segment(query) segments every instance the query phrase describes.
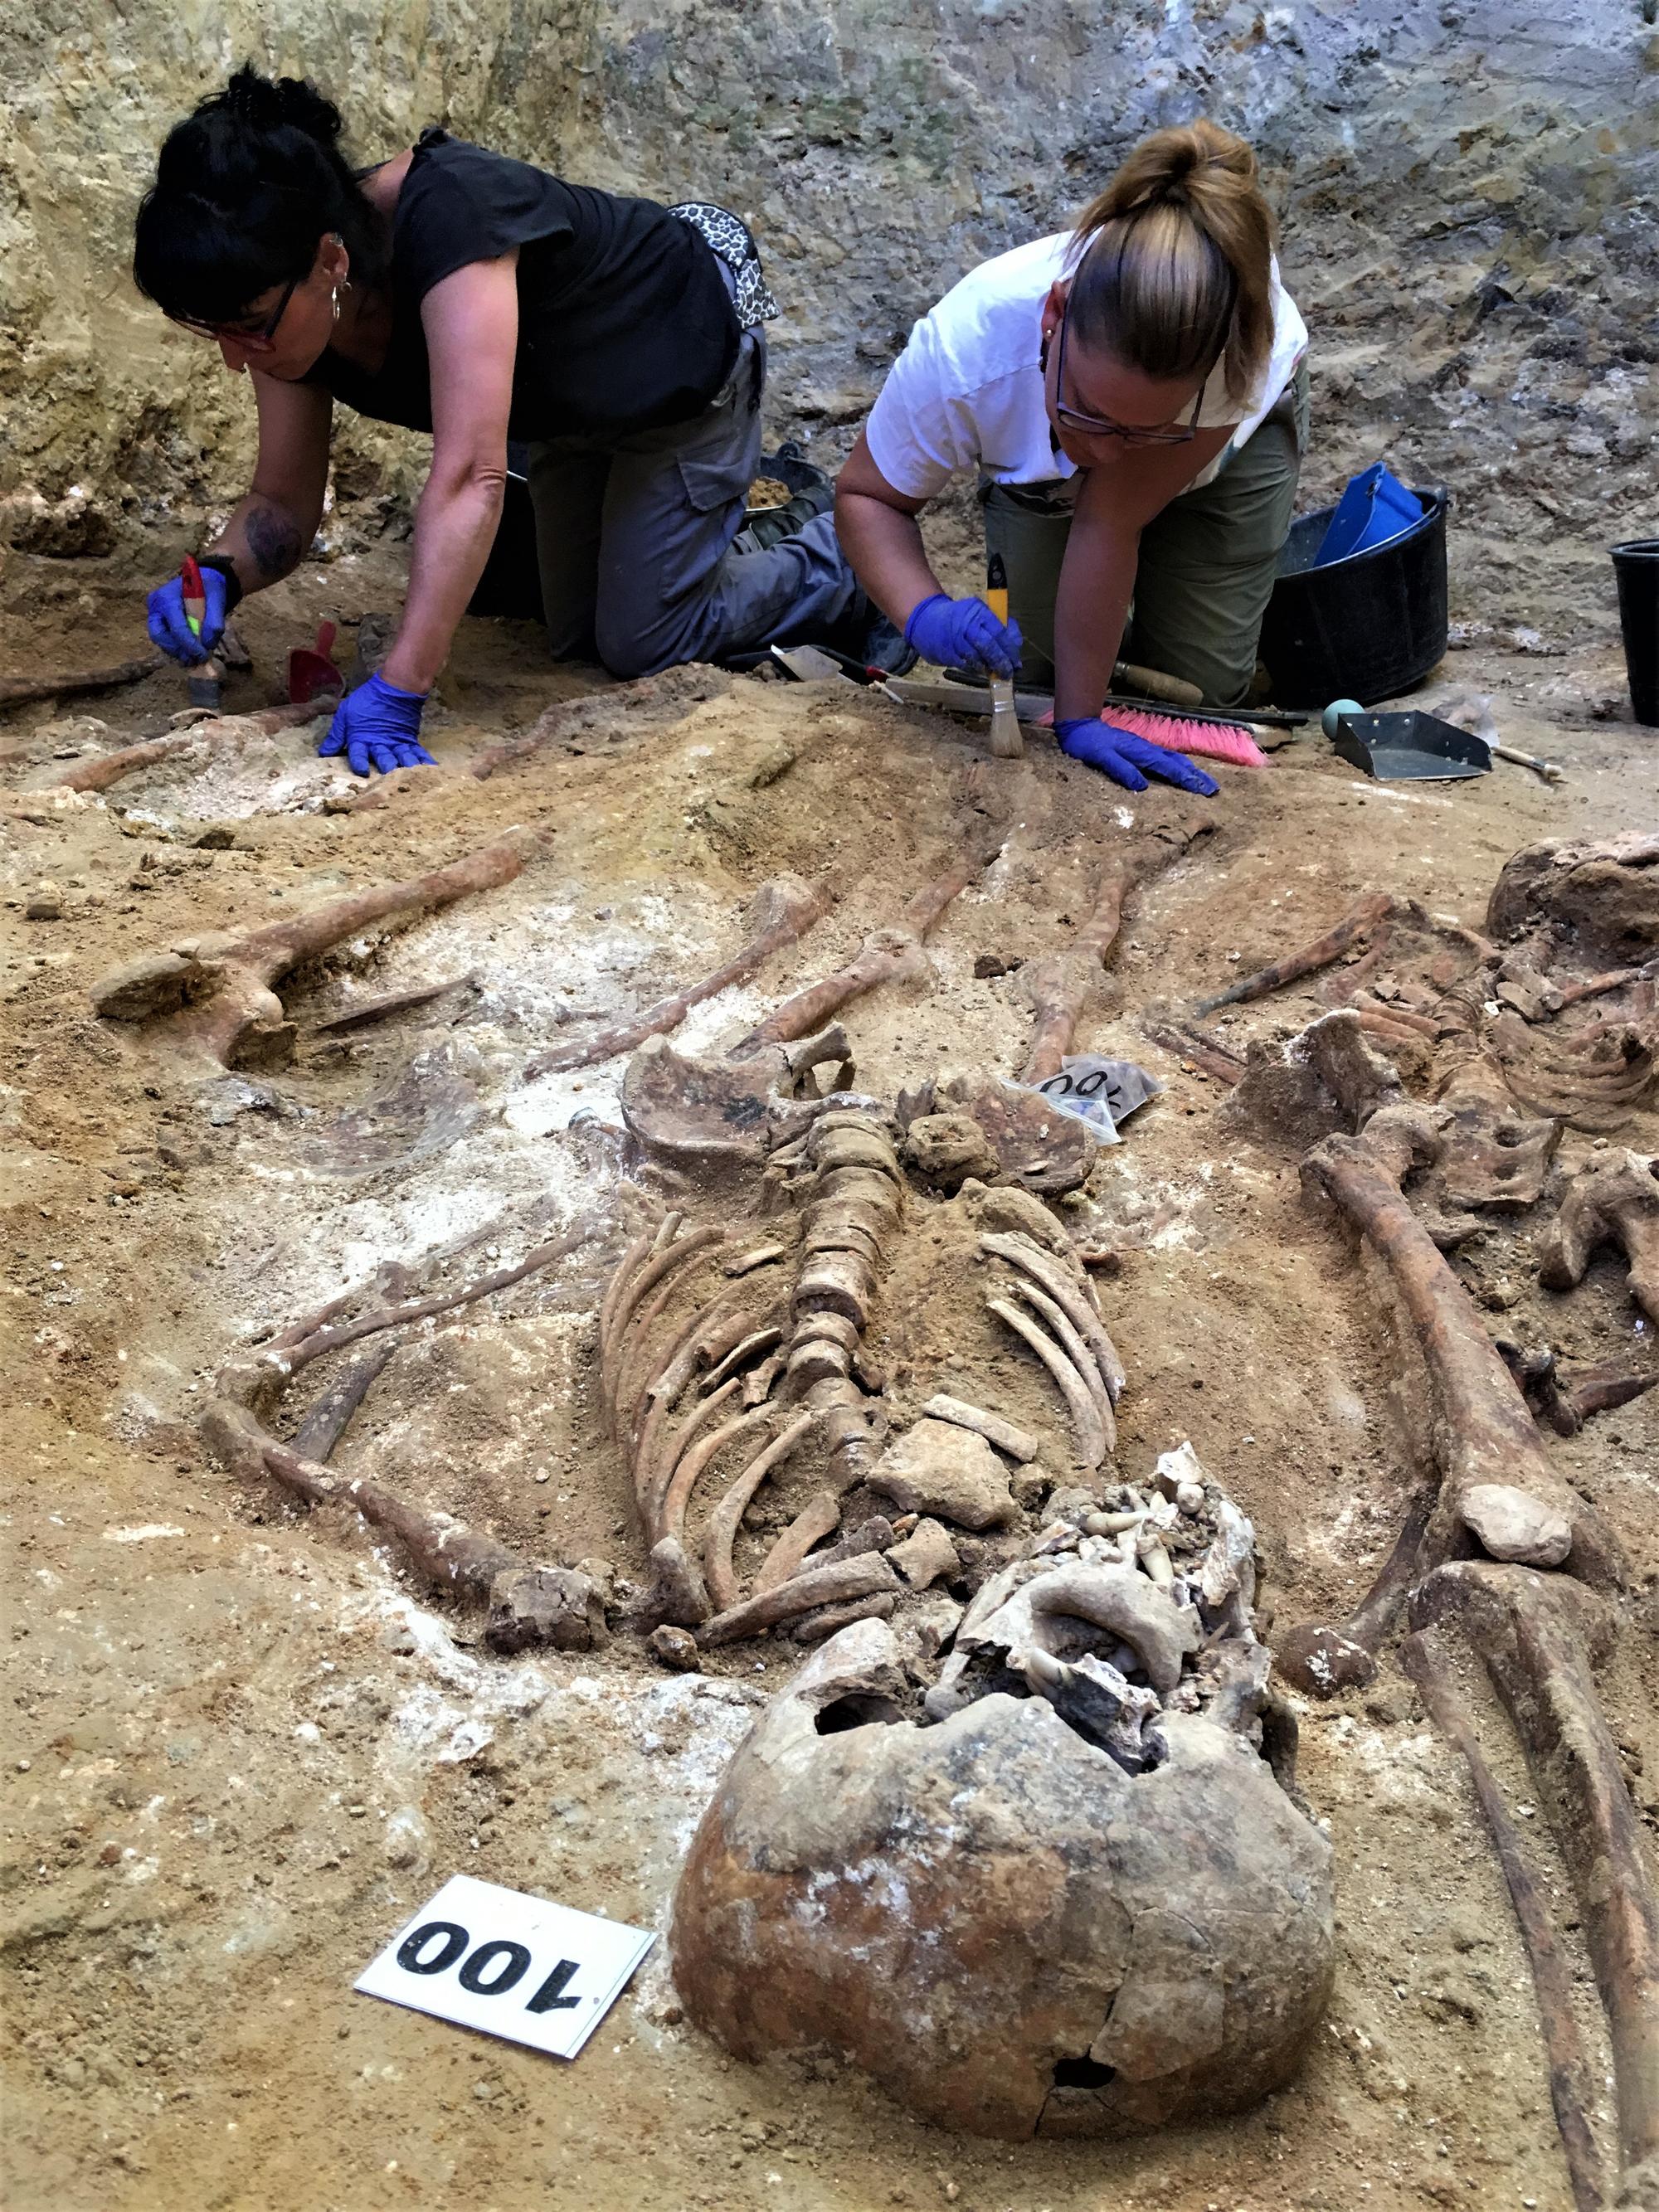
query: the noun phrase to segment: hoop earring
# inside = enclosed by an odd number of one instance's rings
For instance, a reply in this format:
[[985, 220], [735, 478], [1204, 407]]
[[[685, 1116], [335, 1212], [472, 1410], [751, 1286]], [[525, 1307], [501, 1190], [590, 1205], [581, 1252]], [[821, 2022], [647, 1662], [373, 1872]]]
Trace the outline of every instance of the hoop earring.
[[337, 325], [340, 316], [340, 287], [337, 284], [333, 289], [331, 296], [332, 320]]

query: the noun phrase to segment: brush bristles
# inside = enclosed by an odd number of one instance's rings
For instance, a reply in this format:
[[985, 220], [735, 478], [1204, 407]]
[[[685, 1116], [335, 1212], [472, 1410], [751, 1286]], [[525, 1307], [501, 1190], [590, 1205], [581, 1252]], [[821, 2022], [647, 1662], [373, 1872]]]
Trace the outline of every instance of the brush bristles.
[[1243, 767], [1259, 768], [1267, 766], [1267, 758], [1244, 726], [1221, 722], [1200, 721], [1146, 709], [1114, 707], [1108, 708], [1102, 718], [1109, 724], [1168, 750], [1207, 757]]

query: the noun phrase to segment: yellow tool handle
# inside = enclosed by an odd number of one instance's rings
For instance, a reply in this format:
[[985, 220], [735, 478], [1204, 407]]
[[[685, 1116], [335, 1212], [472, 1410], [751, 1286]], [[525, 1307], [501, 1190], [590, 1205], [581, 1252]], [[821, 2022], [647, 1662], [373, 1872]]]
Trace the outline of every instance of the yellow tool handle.
[[988, 586], [983, 595], [984, 602], [997, 620], [1006, 624], [1009, 615], [1009, 597], [1006, 567], [1000, 554], [992, 553], [988, 562]]

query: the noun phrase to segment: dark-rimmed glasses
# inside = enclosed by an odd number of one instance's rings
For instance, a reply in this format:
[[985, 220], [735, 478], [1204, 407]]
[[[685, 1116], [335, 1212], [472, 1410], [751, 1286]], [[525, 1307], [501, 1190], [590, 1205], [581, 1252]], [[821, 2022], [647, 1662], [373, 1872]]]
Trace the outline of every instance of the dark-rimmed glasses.
[[169, 319], [187, 331], [218, 341], [227, 339], [257, 350], [270, 349], [274, 343], [276, 332], [301, 277], [296, 276], [287, 284], [273, 313], [260, 327], [251, 329], [233, 324], [219, 325], [198, 321], [187, 317], [173, 316]]
[[1144, 447], [1176, 446], [1195, 438], [1208, 373], [1200, 385], [1193, 405], [1191, 418], [1185, 426], [1170, 428], [1146, 428], [1123, 425], [1109, 418], [1094, 416], [1069, 407], [1064, 401], [1065, 356], [1069, 314], [1063, 312], [1060, 319], [1055, 390], [1055, 416], [1060, 428], [1085, 435], [1116, 437], [1127, 446]]

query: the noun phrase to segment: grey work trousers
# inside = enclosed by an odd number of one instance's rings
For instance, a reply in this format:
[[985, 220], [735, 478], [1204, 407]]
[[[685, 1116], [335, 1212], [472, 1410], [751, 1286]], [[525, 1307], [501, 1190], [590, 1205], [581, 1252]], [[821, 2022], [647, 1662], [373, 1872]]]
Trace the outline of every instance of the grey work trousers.
[[[1310, 419], [1306, 362], [1245, 446], [1231, 453], [1213, 482], [1179, 495], [1142, 530], [1132, 614], [1121, 658], [1197, 684], [1210, 706], [1233, 706], [1243, 702], [1255, 671], [1261, 627], [1291, 521]], [[1023, 631], [1022, 678], [1035, 687], [1052, 685], [1055, 598], [1072, 519], [1070, 501], [1056, 485], [991, 483], [981, 487], [988, 552], [1001, 554], [1008, 574], [1010, 609]]]
[[566, 435], [532, 445], [529, 472], [544, 613], [554, 657], [597, 658], [617, 677], [635, 678], [673, 665], [777, 644], [823, 640], [861, 606], [864, 598], [836, 539], [830, 513], [769, 550], [734, 550], [761, 452], [761, 404], [766, 370], [766, 340], [758, 327], [744, 331], [733, 374], [718, 396], [694, 421], [618, 438]]

